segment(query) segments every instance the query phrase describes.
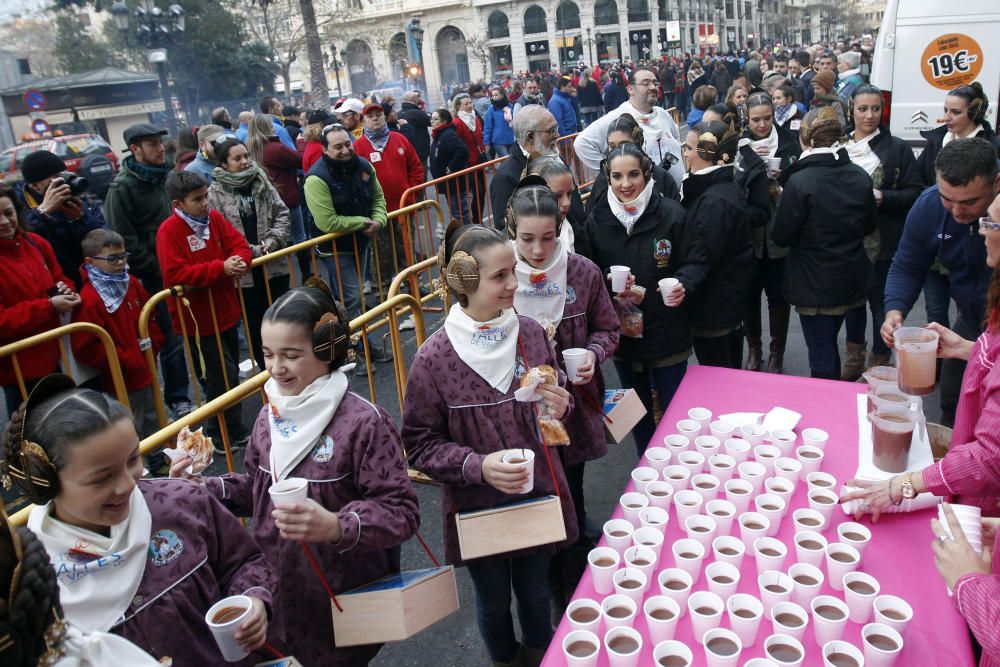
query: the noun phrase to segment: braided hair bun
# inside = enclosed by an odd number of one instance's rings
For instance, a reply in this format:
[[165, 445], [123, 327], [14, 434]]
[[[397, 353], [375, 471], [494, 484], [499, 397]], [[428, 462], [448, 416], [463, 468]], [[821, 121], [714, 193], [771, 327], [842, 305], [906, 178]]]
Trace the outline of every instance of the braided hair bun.
[[343, 304], [335, 299], [329, 286], [320, 278], [314, 276], [307, 279], [302, 287], [296, 288], [284, 294], [267, 309], [262, 320], [264, 322], [295, 324], [301, 326], [311, 333], [312, 349], [317, 358], [329, 364], [331, 370], [335, 370], [349, 361], [349, 354], [353, 346], [351, 338], [350, 319]]
[[484, 249], [493, 245], [507, 243], [507, 239], [499, 230], [481, 225], [463, 225], [454, 219], [446, 231], [444, 242], [440, 246], [437, 259], [444, 284], [455, 294], [461, 306], [468, 305], [468, 295], [474, 293], [478, 288], [480, 278], [478, 255]]
[[714, 165], [720, 165], [732, 163], [738, 151], [739, 137], [733, 126], [719, 121], [697, 123], [690, 131], [698, 134], [698, 139], [696, 149], [699, 157]]
[[804, 118], [800, 127], [800, 136], [803, 142], [811, 147], [819, 148], [832, 146], [843, 139], [844, 127], [833, 106], [825, 106], [809, 111]]

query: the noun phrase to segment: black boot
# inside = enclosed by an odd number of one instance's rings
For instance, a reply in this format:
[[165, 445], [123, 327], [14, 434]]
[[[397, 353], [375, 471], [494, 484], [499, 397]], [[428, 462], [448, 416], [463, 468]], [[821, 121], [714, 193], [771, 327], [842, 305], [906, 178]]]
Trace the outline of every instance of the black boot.
[[790, 306], [786, 304], [778, 306], [769, 306], [770, 342], [770, 352], [768, 362], [768, 373], [783, 374], [783, 359], [786, 343], [790, 317]]

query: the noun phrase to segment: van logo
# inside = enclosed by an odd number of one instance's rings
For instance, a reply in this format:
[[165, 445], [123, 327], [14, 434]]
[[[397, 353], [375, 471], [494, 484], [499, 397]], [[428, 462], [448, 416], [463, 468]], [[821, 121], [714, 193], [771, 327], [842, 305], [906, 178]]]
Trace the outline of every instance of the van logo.
[[914, 113], [911, 117], [911, 122], [915, 123], [920, 122], [927, 125], [928, 120], [928, 116], [926, 112], [921, 110]]

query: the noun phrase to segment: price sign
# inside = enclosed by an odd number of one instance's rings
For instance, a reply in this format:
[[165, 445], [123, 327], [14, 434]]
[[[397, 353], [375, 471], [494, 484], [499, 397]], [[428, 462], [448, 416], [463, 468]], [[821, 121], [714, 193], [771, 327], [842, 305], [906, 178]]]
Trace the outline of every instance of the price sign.
[[921, 61], [921, 71], [926, 81], [931, 85], [939, 89], [948, 91], [960, 86], [969, 84], [976, 80], [983, 66], [984, 58], [982, 48], [973, 38], [963, 34], [953, 33], [936, 37], [924, 50]]

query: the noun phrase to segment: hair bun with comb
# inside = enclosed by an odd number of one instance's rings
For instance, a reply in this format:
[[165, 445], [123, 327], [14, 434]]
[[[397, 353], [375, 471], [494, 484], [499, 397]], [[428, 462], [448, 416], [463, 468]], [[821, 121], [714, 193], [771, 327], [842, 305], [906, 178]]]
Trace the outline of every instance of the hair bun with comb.
[[340, 302], [333, 301], [334, 312], [324, 313], [314, 327], [312, 337], [313, 352], [319, 359], [337, 367], [343, 364], [351, 347], [351, 334], [348, 316], [344, 307]]

